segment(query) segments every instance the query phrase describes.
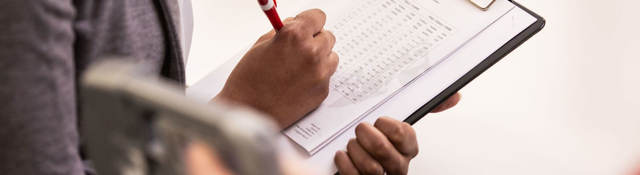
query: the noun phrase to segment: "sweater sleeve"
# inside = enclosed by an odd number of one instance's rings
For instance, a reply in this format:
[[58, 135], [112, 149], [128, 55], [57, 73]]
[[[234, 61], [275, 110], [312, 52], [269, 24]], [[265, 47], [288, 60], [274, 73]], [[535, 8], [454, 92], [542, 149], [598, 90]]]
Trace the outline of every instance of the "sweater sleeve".
[[69, 175], [84, 174], [84, 170], [82, 160], [79, 155], [78, 144], [76, 93], [74, 57], [74, 37], [73, 22], [75, 15], [75, 9], [72, 0], [5, 0], [0, 3], [0, 173], [5, 174], [52, 174]]

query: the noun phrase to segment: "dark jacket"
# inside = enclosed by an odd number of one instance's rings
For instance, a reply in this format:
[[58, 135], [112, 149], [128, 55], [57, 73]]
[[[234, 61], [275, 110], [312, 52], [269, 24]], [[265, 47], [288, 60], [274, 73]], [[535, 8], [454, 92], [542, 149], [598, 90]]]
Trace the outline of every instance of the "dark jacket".
[[150, 70], [184, 84], [184, 66], [178, 34], [179, 14], [177, 0], [2, 0], [0, 4], [0, 174], [50, 174], [71, 175], [84, 174], [86, 166], [80, 150], [80, 140], [77, 123], [82, 117], [78, 115], [78, 80], [89, 65], [107, 56], [122, 56], [132, 58], [135, 62], [154, 65], [156, 69]]

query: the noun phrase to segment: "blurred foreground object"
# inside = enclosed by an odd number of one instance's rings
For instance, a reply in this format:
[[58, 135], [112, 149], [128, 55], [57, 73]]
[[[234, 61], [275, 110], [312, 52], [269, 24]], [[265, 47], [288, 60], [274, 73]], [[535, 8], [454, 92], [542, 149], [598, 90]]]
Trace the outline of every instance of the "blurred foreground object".
[[275, 125], [259, 114], [249, 110], [237, 108], [221, 104], [206, 104], [195, 102], [185, 97], [179, 88], [173, 86], [157, 77], [141, 73], [146, 67], [127, 62], [110, 61], [93, 66], [83, 78], [81, 87], [82, 107], [81, 134], [91, 161], [99, 174], [117, 175], [166, 174], [190, 174], [184, 160], [189, 145], [203, 143], [215, 152], [213, 156], [222, 161], [223, 165], [234, 174], [243, 175], [264, 175], [281, 174], [275, 143], [278, 133], [275, 129]]

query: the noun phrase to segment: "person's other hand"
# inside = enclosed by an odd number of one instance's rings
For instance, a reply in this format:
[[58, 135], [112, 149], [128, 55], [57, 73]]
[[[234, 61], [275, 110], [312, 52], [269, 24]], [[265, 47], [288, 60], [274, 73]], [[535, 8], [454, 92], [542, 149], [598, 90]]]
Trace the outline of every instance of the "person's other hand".
[[[407, 123], [384, 117], [380, 117], [373, 126], [363, 123], [359, 124], [356, 128], [356, 139], [350, 140], [347, 146], [347, 152], [339, 151], [335, 154], [334, 161], [340, 174], [344, 175], [363, 174], [384, 174], [385, 172], [392, 175], [397, 174], [407, 174], [410, 160], [418, 154], [418, 147], [416, 134], [413, 128]], [[461, 98], [460, 94], [456, 93], [441, 104], [432, 111], [434, 113], [441, 112], [451, 108], [457, 104]]]
[[215, 99], [219, 98], [248, 105], [271, 115], [281, 128], [285, 128], [319, 106], [328, 95], [330, 78], [336, 70], [338, 63], [338, 55], [332, 51], [336, 38], [332, 33], [323, 29], [326, 18], [325, 13], [320, 10], [315, 9], [303, 12], [294, 18], [286, 20], [283, 28], [277, 33], [272, 31], [259, 39], [255, 45], [251, 48], [234, 69], [220, 94]]
[[455, 106], [460, 101], [461, 97], [462, 96], [458, 93], [455, 94], [447, 99], [446, 101], [442, 103], [437, 107], [430, 112], [435, 113], [436, 113], [444, 111], [449, 109]]
[[392, 175], [402, 175], [407, 174], [410, 160], [418, 154], [418, 146], [415, 132], [409, 124], [386, 117], [382, 117], [376, 121], [374, 125], [362, 123], [356, 127], [356, 138], [349, 141], [346, 152], [342, 151], [338, 151], [334, 157], [334, 161], [338, 169], [338, 172], [342, 175], [370, 174], [381, 175], [385, 173]]

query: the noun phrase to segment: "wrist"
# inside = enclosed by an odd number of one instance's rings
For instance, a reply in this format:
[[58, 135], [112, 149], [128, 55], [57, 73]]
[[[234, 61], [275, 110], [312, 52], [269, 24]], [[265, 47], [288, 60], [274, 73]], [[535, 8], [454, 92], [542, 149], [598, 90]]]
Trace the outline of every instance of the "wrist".
[[232, 105], [248, 107], [263, 113], [271, 119], [275, 121], [281, 129], [286, 128], [290, 122], [284, 121], [282, 118], [282, 113], [277, 111], [282, 111], [284, 110], [279, 110], [271, 103], [265, 104], [261, 104], [259, 100], [249, 98], [223, 89], [223, 90], [210, 101], [210, 103], [216, 103], [220, 102]]
[[221, 92], [208, 102], [211, 103], [223, 103], [236, 106], [240, 106], [249, 107], [254, 109], [258, 109], [257, 108], [233, 96], [229, 93], [224, 90], [221, 91]]

